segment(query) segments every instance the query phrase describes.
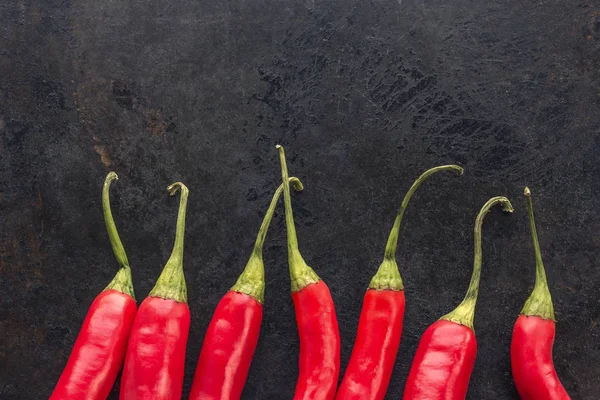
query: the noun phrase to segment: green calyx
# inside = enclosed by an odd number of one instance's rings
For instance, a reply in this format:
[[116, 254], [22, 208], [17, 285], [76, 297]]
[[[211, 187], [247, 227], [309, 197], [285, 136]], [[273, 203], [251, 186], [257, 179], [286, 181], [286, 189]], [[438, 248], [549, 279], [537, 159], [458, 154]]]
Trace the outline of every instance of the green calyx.
[[264, 275], [264, 264], [262, 254], [253, 251], [248, 261], [244, 270], [230, 290], [236, 292], [245, 294], [252, 297], [262, 305], [264, 302], [264, 290], [265, 286]]
[[[294, 293], [299, 291], [312, 284], [320, 282], [320, 278], [316, 273], [304, 260], [300, 253], [297, 250], [288, 255], [288, 261], [290, 270], [291, 286], [291, 291]], [[289, 252], [289, 245], [288, 250]]]
[[536, 277], [534, 289], [522, 309], [521, 314], [528, 316], [537, 316], [541, 318], [555, 321], [555, 317], [554, 310], [543, 263], [535, 223], [530, 189], [527, 186], [524, 191], [526, 198], [527, 207], [530, 226], [534, 247], [536, 263]]
[[399, 291], [404, 290], [403, 282], [395, 258], [392, 259], [384, 258], [378, 269], [376, 274], [373, 277], [368, 288], [380, 291], [387, 290]]
[[183, 259], [184, 239], [187, 202], [189, 191], [187, 187], [181, 182], [176, 182], [169, 186], [168, 190], [171, 196], [175, 195], [178, 190], [181, 190], [180, 204], [177, 218], [176, 235], [174, 246], [171, 255], [149, 296], [175, 300], [178, 302], [187, 303], [187, 289], [183, 269]]
[[499, 196], [492, 198], [486, 202], [480, 211], [476, 219], [474, 231], [474, 265], [471, 280], [465, 297], [461, 303], [451, 312], [440, 318], [442, 320], [448, 320], [466, 326], [474, 331], [474, 314], [478, 293], [482, 264], [482, 226], [484, 218], [493, 206], [497, 204], [501, 204], [504, 212], [508, 212], [512, 213], [514, 210], [511, 203], [506, 197]]
[[289, 185], [289, 178], [284, 150], [282, 146], [278, 145], [276, 147], [278, 151], [280, 159], [284, 194], [285, 210], [285, 214], [287, 233], [288, 261], [291, 280], [291, 289], [293, 293], [301, 290], [311, 284], [319, 282], [320, 279], [313, 269], [307, 265], [299, 251], [297, 238], [293, 216], [293, 212], [291, 204], [291, 197]]
[[448, 170], [457, 172], [461, 176], [465, 170], [461, 167], [456, 165], [445, 165], [432, 168], [424, 172], [413, 184], [405, 196], [400, 206], [386, 245], [384, 259], [375, 275], [370, 282], [369, 289], [382, 290], [390, 290], [399, 291], [405, 289], [402, 280], [396, 261], [396, 252], [399, 233], [402, 219], [410, 199], [420, 185], [432, 175], [440, 171]]
[[[263, 304], [265, 283], [264, 274], [264, 264], [262, 254], [263, 244], [275, 210], [278, 201], [281, 194], [284, 190], [284, 186], [282, 183], [274, 194], [258, 233], [252, 253], [244, 270], [231, 290], [248, 295], [256, 299], [259, 303]], [[303, 186], [300, 180], [294, 176], [288, 179], [293, 184], [296, 191], [303, 191]]]
[[110, 186], [113, 180], [118, 180], [118, 175], [114, 172], [109, 172], [105, 180], [102, 193], [102, 204], [105, 223], [113, 251], [119, 265], [119, 270], [113, 279], [104, 290], [114, 290], [119, 291], [128, 295], [135, 299], [131, 270], [129, 264], [123, 245], [121, 241], [112, 215], [110, 203]]

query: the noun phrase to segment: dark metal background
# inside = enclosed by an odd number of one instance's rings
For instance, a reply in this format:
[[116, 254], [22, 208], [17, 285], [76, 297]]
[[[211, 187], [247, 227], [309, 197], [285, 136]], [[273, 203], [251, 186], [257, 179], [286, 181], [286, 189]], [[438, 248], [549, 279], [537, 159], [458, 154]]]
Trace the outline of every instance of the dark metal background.
[[[534, 260], [522, 191], [527, 183], [533, 191], [540, 239], [558, 320], [554, 359], [558, 373], [574, 400], [600, 398], [599, 299], [600, 271], [595, 257], [600, 246], [598, 208], [600, 132], [600, 4], [596, 1], [361, 1], [307, 2], [220, 1], [6, 0], [0, 4], [0, 399], [43, 399], [49, 395], [62, 370], [89, 305], [110, 280], [116, 267], [102, 219], [100, 193], [105, 173], [114, 169], [122, 178], [113, 185], [113, 209], [133, 270], [138, 301], [147, 296], [172, 248], [178, 200], [168, 198], [166, 186], [179, 179], [190, 187], [185, 264], [192, 318], [184, 392], [187, 397], [204, 333], [214, 307], [244, 267], [264, 211], [280, 178], [275, 143], [286, 145], [291, 173], [303, 179], [306, 193], [293, 196], [301, 248], [306, 259], [329, 285], [335, 298], [342, 337], [342, 369], [349, 358], [364, 292], [383, 255], [384, 244], [399, 202], [413, 180], [424, 170], [438, 164], [457, 162], [467, 168], [464, 177], [438, 173], [418, 191], [409, 208], [401, 231], [398, 259], [406, 287], [407, 310], [401, 346], [387, 399], [399, 399], [420, 336], [428, 325], [456, 306], [466, 290], [472, 266], [472, 227], [477, 210], [492, 195], [508, 195], [517, 209], [512, 217], [491, 212], [484, 225], [484, 266], [476, 320], [478, 354], [468, 399], [516, 399], [510, 371], [509, 350], [512, 326], [534, 283]], [[274, 219], [265, 250], [267, 280], [265, 315], [260, 339], [243, 399], [291, 399], [297, 374], [298, 341], [289, 287], [282, 211]]]

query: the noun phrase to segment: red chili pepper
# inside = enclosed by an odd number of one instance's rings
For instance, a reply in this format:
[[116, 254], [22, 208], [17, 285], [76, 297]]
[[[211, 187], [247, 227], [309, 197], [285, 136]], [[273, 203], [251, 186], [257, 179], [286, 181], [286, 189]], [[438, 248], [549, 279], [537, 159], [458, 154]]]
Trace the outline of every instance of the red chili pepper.
[[455, 165], [447, 165], [433, 168], [425, 172], [416, 180], [403, 199], [385, 248], [384, 259], [372, 280], [364, 297], [363, 305], [359, 321], [356, 340], [349, 363], [340, 387], [335, 398], [339, 400], [361, 399], [384, 400], [400, 343], [405, 305], [404, 287], [396, 261], [396, 251], [400, 226], [405, 211], [410, 199], [419, 186], [430, 176], [438, 171], [449, 170], [457, 171], [460, 176], [463, 172], [463, 168]]
[[[236, 283], [220, 301], [214, 313], [206, 333], [195, 374], [189, 400], [231, 400], [240, 399], [258, 340], [263, 311], [265, 281], [264, 276], [264, 264], [262, 254], [263, 244], [276, 206], [283, 189], [283, 183], [276, 191], [261, 225], [252, 253], [246, 266]], [[302, 190], [302, 182], [293, 176], [290, 180], [294, 183], [296, 191]]]
[[505, 197], [493, 197], [483, 206], [476, 219], [474, 231], [475, 240], [474, 247], [474, 267], [468, 290], [464, 299], [457, 308], [430, 326], [422, 336], [406, 383], [403, 400], [443, 400], [450, 399], [454, 400], [465, 399], [471, 374], [475, 361], [477, 347], [473, 324], [475, 307], [478, 294], [482, 262], [482, 225], [485, 216], [494, 204], [502, 204], [504, 212], [512, 212], [513, 208], [509, 200]]
[[187, 291], [183, 269], [183, 252], [186, 210], [188, 194], [188, 188], [178, 181], [170, 186], [168, 190], [172, 196], [181, 188], [180, 204], [177, 220], [176, 237], [172, 253], [154, 287], [147, 298], [141, 303], [134, 322], [127, 349], [120, 391], [120, 400], [171, 399], [180, 399], [184, 374], [185, 353], [190, 323], [190, 313], [187, 303]]
[[554, 310], [543, 264], [536, 230], [530, 190], [525, 187], [525, 193], [536, 259], [536, 279], [533, 291], [527, 300], [515, 324], [511, 344], [511, 361], [513, 377], [520, 396], [523, 400], [571, 400], [559, 379], [555, 370], [552, 358], [552, 352], [555, 334], [555, 319]]
[[102, 293], [98, 295], [92, 303], [76, 341], [67, 364], [49, 400], [80, 400], [106, 399], [122, 366], [128, 339], [136, 312], [136, 305], [129, 263], [114, 222], [110, 208], [109, 191], [111, 182], [119, 177], [111, 171], [107, 176], [103, 187], [102, 200], [105, 222], [114, 253], [120, 266], [119, 270], [114, 278]]
[[285, 209], [288, 247], [288, 260], [291, 279], [292, 297], [295, 309], [300, 342], [299, 375], [295, 391], [294, 400], [329, 400], [334, 398], [339, 375], [340, 359], [340, 337], [336, 314], [332, 297], [327, 286], [304, 260], [299, 251], [293, 216], [286, 161], [283, 147], [278, 145], [284, 188]]

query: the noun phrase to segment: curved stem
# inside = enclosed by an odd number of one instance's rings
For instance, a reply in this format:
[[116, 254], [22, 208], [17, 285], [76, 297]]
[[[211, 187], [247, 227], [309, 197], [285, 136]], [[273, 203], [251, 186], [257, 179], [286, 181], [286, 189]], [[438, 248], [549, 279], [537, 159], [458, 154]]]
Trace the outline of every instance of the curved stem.
[[406, 209], [411, 198], [420, 185], [432, 175], [440, 171], [449, 170], [454, 171], [459, 175], [463, 175], [464, 169], [457, 165], [445, 165], [443, 166], [438, 166], [425, 171], [413, 184], [405, 196], [398, 211], [391, 231], [387, 241], [384, 257], [390, 259], [395, 259], [398, 239], [401, 222]]
[[180, 203], [177, 219], [176, 230], [176, 236], [173, 249], [170, 259], [176, 260], [182, 264], [183, 260], [183, 251], [184, 243], [185, 225], [187, 206], [187, 202], [189, 191], [187, 187], [182, 182], [175, 182], [166, 189], [169, 191], [170, 196], [174, 196], [178, 190], [181, 190]]
[[180, 204], [177, 218], [176, 233], [175, 241], [171, 255], [149, 296], [167, 299], [172, 299], [179, 302], [187, 302], [187, 289], [183, 269], [183, 256], [184, 244], [185, 224], [187, 205], [189, 190], [182, 182], [176, 182], [168, 187], [169, 195], [174, 196], [179, 189], [181, 191]]
[[[262, 222], [261, 226], [257, 235], [254, 247], [253, 252], [257, 254], [262, 254], [262, 250], [266, 235], [272, 219], [277, 203], [282, 192], [284, 192], [284, 184], [282, 183], [277, 189], [272, 198], [271, 202]], [[296, 177], [289, 177], [288, 181], [294, 185], [294, 190], [299, 192], [304, 189], [302, 182]]]
[[298, 243], [294, 220], [291, 202], [291, 196], [289, 188], [289, 177], [284, 148], [278, 144], [276, 147], [278, 151], [280, 159], [282, 177], [284, 194], [285, 211], [285, 215], [287, 235], [287, 243], [289, 251], [298, 251]]
[[313, 283], [317, 283], [320, 279], [316, 273], [306, 264], [299, 251], [297, 238], [293, 216], [293, 212], [291, 204], [291, 198], [289, 186], [289, 178], [284, 150], [282, 146], [278, 145], [276, 147], [279, 153], [284, 191], [285, 212], [287, 233], [288, 261], [290, 272], [292, 291], [296, 292]]
[[[268, 209], [265, 215], [258, 233], [252, 253], [245, 268], [233, 287], [229, 290], [249, 295], [262, 304], [264, 301], [264, 290], [265, 286], [264, 275], [264, 264], [262, 256], [262, 250], [265, 238], [273, 216], [279, 198], [284, 189], [283, 182], [277, 189], [274, 194]], [[295, 177], [290, 177], [289, 181], [293, 184], [296, 191], [303, 191], [303, 186], [300, 180]]]
[[535, 222], [530, 188], [526, 187], [524, 191], [526, 201], [531, 232], [534, 248], [536, 263], [536, 278], [534, 288], [530, 296], [527, 300], [521, 312], [522, 314], [530, 316], [538, 316], [544, 319], [548, 319], [555, 320], [554, 310], [542, 259]]
[[110, 203], [110, 187], [113, 180], [118, 180], [117, 173], [110, 171], [106, 177], [102, 192], [102, 199], [103, 213], [106, 227], [114, 254], [120, 267], [119, 270], [113, 279], [104, 290], [117, 290], [129, 295], [135, 299], [130, 267], [125, 250], [121, 241], [112, 215]]
[[490, 199], [484, 205], [477, 216], [474, 229], [474, 265], [471, 280], [465, 297], [456, 309], [441, 318], [447, 320], [455, 322], [466, 326], [473, 330], [474, 313], [477, 299], [481, 273], [482, 263], [482, 227], [484, 218], [493, 206], [497, 204], [501, 204], [504, 212], [508, 212], [512, 213], [514, 210], [509, 200], [503, 196], [498, 196]]
[[106, 177], [102, 193], [102, 202], [104, 218], [106, 227], [114, 254], [120, 267], [129, 267], [129, 263], [123, 245], [121, 241], [112, 215], [110, 201], [110, 187], [113, 180], [118, 180], [118, 175], [114, 172], [110, 172]]
[[452, 170], [461, 175], [465, 171], [462, 167], [455, 165], [445, 165], [432, 168], [424, 172], [413, 184], [405, 196], [398, 211], [391, 231], [388, 238], [384, 255], [384, 259], [370, 283], [369, 289], [382, 290], [393, 290], [398, 291], [404, 289], [402, 279], [396, 261], [396, 253], [397, 245], [402, 218], [407, 207], [410, 199], [419, 186], [432, 175], [440, 171], [448, 170]]

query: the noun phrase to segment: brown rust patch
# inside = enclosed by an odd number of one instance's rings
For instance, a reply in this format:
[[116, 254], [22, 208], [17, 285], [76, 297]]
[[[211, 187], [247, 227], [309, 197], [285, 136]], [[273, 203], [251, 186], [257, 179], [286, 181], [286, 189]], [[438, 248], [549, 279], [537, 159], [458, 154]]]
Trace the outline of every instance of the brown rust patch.
[[175, 130], [176, 126], [173, 121], [172, 117], [165, 118], [161, 110], [157, 109], [149, 108], [145, 108], [142, 112], [144, 117], [145, 125], [146, 130], [150, 132], [153, 135], [157, 136], [161, 136], [166, 133]]
[[153, 109], [149, 109], [144, 109], [143, 111], [145, 123], [145, 129], [153, 135], [158, 136], [162, 136], [166, 131], [166, 125], [161, 110]]
[[600, 10], [595, 10], [590, 13], [587, 23], [582, 28], [584, 37], [588, 40], [592, 40], [596, 36], [600, 35]]
[[112, 161], [104, 145], [96, 144], [93, 147], [95, 151], [99, 156], [100, 154], [100, 159], [102, 163], [105, 167], [109, 167], [112, 163]]

